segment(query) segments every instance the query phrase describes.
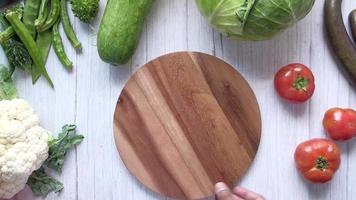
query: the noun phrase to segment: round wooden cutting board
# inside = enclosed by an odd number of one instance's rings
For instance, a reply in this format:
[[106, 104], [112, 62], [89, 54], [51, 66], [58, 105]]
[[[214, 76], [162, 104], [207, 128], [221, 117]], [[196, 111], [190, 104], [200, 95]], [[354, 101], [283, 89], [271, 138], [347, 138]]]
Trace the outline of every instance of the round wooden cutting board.
[[146, 64], [132, 76], [124, 88], [119, 98], [114, 117], [114, 133], [117, 147], [121, 157], [129, 171], [146, 186], [152, 190], [165, 196], [182, 199], [199, 199], [213, 195], [213, 187], [216, 182], [223, 181], [231, 185], [242, 177], [252, 162], [258, 149], [261, 133], [261, 121], [259, 108], [255, 95], [243, 77], [227, 63], [215, 57], [206, 54], [191, 52], [180, 52], [166, 55], [158, 58]]

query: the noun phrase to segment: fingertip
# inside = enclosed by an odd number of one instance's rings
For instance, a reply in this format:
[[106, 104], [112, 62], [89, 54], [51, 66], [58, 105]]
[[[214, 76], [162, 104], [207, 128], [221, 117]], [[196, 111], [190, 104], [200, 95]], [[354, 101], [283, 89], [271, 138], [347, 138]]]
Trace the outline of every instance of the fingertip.
[[249, 191], [241, 187], [237, 186], [233, 189], [233, 191], [234, 193], [242, 197], [246, 197], [248, 195]]
[[263, 200], [264, 198], [260, 195], [247, 189], [237, 186], [233, 189], [233, 193], [242, 198], [248, 200]]
[[232, 192], [228, 186], [228, 185], [222, 182], [218, 182], [220, 183], [215, 184], [215, 194], [217, 199], [220, 200], [231, 200], [233, 199], [233, 195]]
[[222, 191], [229, 190], [230, 190], [228, 186], [224, 183], [222, 182], [218, 182], [217, 184], [216, 182], [214, 189], [216, 194], [217, 194]]

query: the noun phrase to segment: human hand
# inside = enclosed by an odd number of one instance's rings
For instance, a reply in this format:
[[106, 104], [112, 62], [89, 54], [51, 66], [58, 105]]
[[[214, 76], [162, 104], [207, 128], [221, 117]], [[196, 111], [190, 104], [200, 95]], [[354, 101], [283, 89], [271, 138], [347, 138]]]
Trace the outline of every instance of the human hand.
[[217, 200], [265, 200], [262, 196], [246, 189], [239, 187], [235, 187], [231, 192], [231, 189], [224, 183], [220, 182], [215, 185], [215, 193]]

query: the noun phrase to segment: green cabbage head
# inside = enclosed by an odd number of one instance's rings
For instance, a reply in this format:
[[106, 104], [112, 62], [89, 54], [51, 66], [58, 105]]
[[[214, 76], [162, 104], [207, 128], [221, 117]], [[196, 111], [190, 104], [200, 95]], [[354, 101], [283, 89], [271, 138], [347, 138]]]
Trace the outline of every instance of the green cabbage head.
[[265, 40], [270, 39], [298, 21], [307, 15], [311, 9], [315, 1], [316, 0], [195, 0], [201, 12], [215, 28], [229, 36], [244, 40]]

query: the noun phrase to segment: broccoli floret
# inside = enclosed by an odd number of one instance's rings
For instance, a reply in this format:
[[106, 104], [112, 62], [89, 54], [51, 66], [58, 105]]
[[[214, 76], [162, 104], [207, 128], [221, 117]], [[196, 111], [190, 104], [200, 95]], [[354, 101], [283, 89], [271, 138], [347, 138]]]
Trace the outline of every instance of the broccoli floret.
[[88, 23], [93, 20], [96, 16], [98, 12], [99, 6], [99, 0], [71, 0], [73, 14], [82, 21], [86, 23]]

